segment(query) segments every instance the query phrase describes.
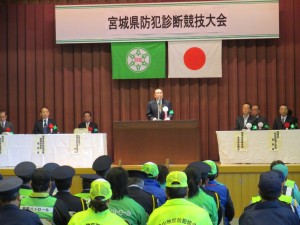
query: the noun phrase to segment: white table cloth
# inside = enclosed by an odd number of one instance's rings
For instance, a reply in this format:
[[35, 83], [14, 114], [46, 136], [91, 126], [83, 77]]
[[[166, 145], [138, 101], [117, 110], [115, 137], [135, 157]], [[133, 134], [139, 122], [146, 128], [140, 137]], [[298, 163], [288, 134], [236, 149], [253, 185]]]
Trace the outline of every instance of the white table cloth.
[[216, 131], [217, 135], [219, 151], [220, 161], [222, 164], [243, 163], [270, 163], [275, 160], [281, 160], [286, 163], [300, 163], [300, 130], [258, 130], [256, 131]]
[[75, 168], [91, 168], [93, 162], [98, 156], [107, 154], [107, 135], [103, 132], [98, 134], [51, 134], [41, 135], [27, 134], [5, 135], [0, 135], [0, 167], [13, 167], [23, 161], [30, 161], [34, 163], [39, 167], [40, 167], [49, 162], [54, 162], [60, 165], [69, 165]]

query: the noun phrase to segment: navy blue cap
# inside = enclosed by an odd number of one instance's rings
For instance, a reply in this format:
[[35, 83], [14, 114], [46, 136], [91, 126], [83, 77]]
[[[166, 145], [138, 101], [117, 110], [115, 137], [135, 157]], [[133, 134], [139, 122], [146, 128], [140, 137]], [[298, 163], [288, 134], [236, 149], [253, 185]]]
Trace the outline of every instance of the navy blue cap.
[[72, 178], [75, 174], [75, 169], [73, 167], [67, 166], [61, 166], [59, 167], [58, 167], [54, 170], [53, 171], [51, 175], [51, 177], [55, 180], [68, 180]]
[[264, 194], [265, 195], [272, 197], [279, 197], [281, 193], [282, 187], [282, 180], [279, 175], [278, 172], [273, 171], [269, 171], [267, 172], [261, 173], [259, 183], [258, 185], [260, 192]]
[[197, 162], [193, 162], [189, 164], [188, 164], [187, 168], [188, 168], [192, 167], [197, 169], [202, 173], [209, 173], [211, 169], [211, 167], [207, 164], [201, 161], [195, 161]]
[[84, 180], [91, 181], [91, 182], [98, 179], [102, 178], [102, 177], [96, 174], [83, 174], [79, 176]]
[[145, 179], [148, 177], [147, 173], [144, 172], [139, 170], [127, 170], [129, 178], [130, 177], [135, 177]]
[[47, 171], [48, 171], [50, 175], [50, 177], [52, 173], [56, 168], [60, 167], [60, 165], [56, 163], [52, 162], [48, 163], [46, 163], [42, 168]]
[[19, 191], [20, 186], [23, 184], [23, 180], [17, 177], [10, 177], [0, 180], [0, 196], [4, 196], [8, 195], [13, 194]]
[[103, 172], [110, 169], [112, 162], [112, 158], [111, 160], [110, 156], [106, 155], [101, 155], [103, 156], [99, 156], [94, 162], [92, 166], [93, 170], [97, 172]]
[[14, 171], [15, 175], [22, 178], [23, 177], [31, 177], [31, 176], [35, 170], [36, 169], [36, 165], [34, 163], [27, 161], [26, 161], [19, 163], [14, 169]]

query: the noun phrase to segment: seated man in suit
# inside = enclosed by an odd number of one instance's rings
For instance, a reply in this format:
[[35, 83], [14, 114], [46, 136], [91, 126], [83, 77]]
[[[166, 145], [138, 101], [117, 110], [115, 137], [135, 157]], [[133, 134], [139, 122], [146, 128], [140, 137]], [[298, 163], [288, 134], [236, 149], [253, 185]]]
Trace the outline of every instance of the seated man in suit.
[[297, 129], [298, 127], [298, 122], [297, 118], [292, 116], [288, 115], [288, 108], [286, 105], [282, 104], [279, 109], [280, 116], [276, 118], [275, 119], [273, 124], [273, 128], [274, 130], [287, 129], [285, 128], [292, 129]]
[[265, 130], [269, 129], [269, 125], [266, 119], [267, 118], [262, 117], [260, 114], [260, 109], [259, 105], [253, 105], [251, 111], [251, 115], [255, 117], [254, 123], [252, 124], [257, 126], [257, 129], [261, 129]]
[[174, 114], [170, 101], [163, 99], [163, 91], [160, 89], [156, 89], [154, 93], [154, 96], [155, 100], [152, 100], [148, 102], [146, 114], [148, 120], [156, 121], [154, 120], [169, 120], [173, 118]]
[[2, 134], [2, 132], [14, 132], [14, 130], [13, 123], [9, 121], [7, 121], [7, 115], [6, 111], [0, 111], [0, 134]]
[[92, 122], [91, 121], [92, 115], [90, 111], [85, 111], [83, 114], [83, 118], [84, 122], [80, 123], [78, 126], [78, 128], [88, 128], [88, 130], [92, 133], [98, 133], [98, 128], [96, 123]]
[[255, 117], [251, 115], [251, 104], [247, 103], [245, 103], [244, 105], [243, 103], [242, 111], [243, 115], [239, 116], [236, 121], [236, 126], [235, 130], [240, 130], [247, 129], [246, 126], [247, 123], [249, 123], [253, 124]]
[[58, 130], [57, 127], [56, 123], [54, 119], [49, 118], [50, 113], [48, 108], [44, 106], [40, 110], [40, 115], [41, 119], [36, 121], [34, 126], [33, 133], [34, 134], [42, 134], [57, 133]]

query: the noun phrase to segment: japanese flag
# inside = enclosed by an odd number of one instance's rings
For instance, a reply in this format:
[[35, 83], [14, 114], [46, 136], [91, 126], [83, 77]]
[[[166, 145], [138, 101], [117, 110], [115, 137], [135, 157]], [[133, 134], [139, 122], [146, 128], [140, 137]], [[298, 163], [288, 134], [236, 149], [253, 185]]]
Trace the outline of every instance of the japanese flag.
[[212, 41], [190, 41], [172, 42], [168, 42], [168, 64], [169, 78], [201, 78], [218, 77], [222, 77], [222, 40], [214, 40]]

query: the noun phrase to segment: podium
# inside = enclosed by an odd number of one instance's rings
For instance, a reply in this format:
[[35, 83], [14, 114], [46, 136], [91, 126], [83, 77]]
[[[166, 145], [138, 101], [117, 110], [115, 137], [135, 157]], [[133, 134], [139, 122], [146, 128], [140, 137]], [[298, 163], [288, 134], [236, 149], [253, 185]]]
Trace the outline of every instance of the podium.
[[133, 121], [127, 122], [117, 121], [113, 122], [114, 161], [121, 160], [123, 164], [141, 164], [150, 161], [160, 164], [164, 164], [168, 158], [171, 164], [185, 164], [193, 161], [200, 160], [199, 129], [199, 120], [189, 120], [187, 121]]

